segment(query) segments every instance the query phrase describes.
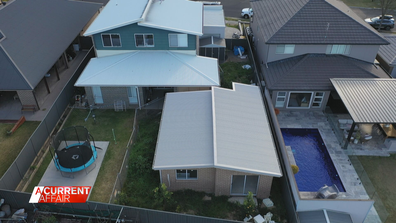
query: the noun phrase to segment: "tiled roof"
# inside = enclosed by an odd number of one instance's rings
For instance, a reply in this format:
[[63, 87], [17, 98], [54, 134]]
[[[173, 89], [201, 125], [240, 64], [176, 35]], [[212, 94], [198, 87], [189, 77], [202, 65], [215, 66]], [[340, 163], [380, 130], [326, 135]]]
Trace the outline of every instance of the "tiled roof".
[[263, 71], [267, 87], [272, 90], [333, 90], [333, 87], [330, 81], [330, 78], [375, 78], [379, 77], [384, 78], [390, 78], [381, 68], [373, 66], [373, 64], [340, 55], [310, 54], [303, 55], [270, 63], [268, 63], [268, 69], [264, 68]]
[[361, 19], [349, 8], [342, 2], [335, 0], [256, 0], [251, 3], [255, 14], [252, 22], [258, 22], [260, 27], [259, 32], [262, 32], [266, 43], [271, 44], [360, 44], [379, 45], [388, 43], [380, 34]]
[[396, 64], [396, 36], [385, 36], [384, 38], [391, 44], [387, 45], [380, 46], [378, 53], [379, 56], [383, 59], [390, 65], [395, 66]]

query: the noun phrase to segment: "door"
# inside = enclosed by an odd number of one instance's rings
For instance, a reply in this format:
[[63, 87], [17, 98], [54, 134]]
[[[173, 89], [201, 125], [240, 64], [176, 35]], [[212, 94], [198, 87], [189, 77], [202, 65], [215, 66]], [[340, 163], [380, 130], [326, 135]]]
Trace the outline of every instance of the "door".
[[137, 87], [133, 86], [131, 87], [127, 87], [128, 97], [130, 105], [131, 104], [137, 104], [138, 100]]
[[253, 193], [255, 195], [257, 192], [258, 180], [259, 176], [249, 175], [233, 175], [232, 178], [231, 191], [231, 195], [247, 195], [249, 191]]
[[100, 87], [92, 87], [92, 90], [95, 104], [103, 104], [103, 99], [101, 89]]

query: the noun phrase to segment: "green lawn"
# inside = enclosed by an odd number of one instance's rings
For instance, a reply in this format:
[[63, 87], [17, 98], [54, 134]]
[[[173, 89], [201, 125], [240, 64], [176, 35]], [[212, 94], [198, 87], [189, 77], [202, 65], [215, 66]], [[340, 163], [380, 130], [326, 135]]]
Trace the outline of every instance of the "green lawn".
[[0, 179], [6, 171], [16, 158], [32, 134], [40, 123], [41, 122], [32, 122], [28, 121], [18, 128], [16, 132], [9, 136], [7, 135], [7, 131], [11, 130], [15, 124], [10, 124], [0, 123]]
[[[374, 187], [378, 195], [382, 201], [389, 215], [386, 222], [388, 223], [395, 222], [396, 216], [396, 194], [395, 190], [396, 186], [396, 172], [394, 171], [396, 168], [396, 154], [394, 154], [389, 157], [376, 157], [362, 156], [358, 156], [358, 158]], [[381, 210], [377, 210], [378, 212]]]
[[[88, 114], [88, 110], [83, 109], [83, 110], [74, 109], [64, 125], [64, 128], [75, 125], [81, 125], [87, 128], [96, 141], [109, 141], [110, 143], [108, 147], [97, 178], [91, 193], [90, 200], [107, 203], [109, 201], [116, 178], [122, 164], [128, 141], [132, 132], [133, 124], [134, 112], [133, 110], [129, 110], [122, 112], [116, 112], [112, 110], [94, 110], [93, 112], [96, 116], [96, 124], [93, 122], [92, 113], [86, 123], [84, 120]], [[116, 145], [113, 139], [112, 129], [114, 129], [117, 144]]]
[[381, 8], [379, 0], [343, 0], [344, 3], [349, 6], [361, 7], [372, 8]]
[[241, 67], [249, 63], [243, 62], [244, 63], [231, 62], [227, 62], [220, 65], [223, 71], [221, 74], [221, 87], [232, 89], [232, 82], [244, 83], [245, 84], [250, 84], [252, 79], [253, 79], [253, 69], [246, 70]]
[[128, 163], [128, 173], [126, 182], [124, 185], [122, 192], [118, 197], [116, 202], [120, 204], [139, 207], [150, 208], [154, 208], [153, 203], [154, 195], [153, 190], [159, 186], [159, 172], [152, 170], [152, 166], [157, 139], [161, 115], [157, 113], [157, 115], [140, 120], [139, 121], [139, 132], [133, 144]]

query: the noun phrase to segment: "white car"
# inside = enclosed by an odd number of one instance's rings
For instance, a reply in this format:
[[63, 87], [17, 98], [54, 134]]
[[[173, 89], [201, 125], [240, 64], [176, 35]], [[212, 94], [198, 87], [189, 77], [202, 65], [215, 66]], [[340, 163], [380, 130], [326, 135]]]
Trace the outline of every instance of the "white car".
[[252, 8], [244, 8], [243, 10], [242, 8], [241, 16], [247, 19], [251, 17], [252, 15], [253, 17], [253, 12]]

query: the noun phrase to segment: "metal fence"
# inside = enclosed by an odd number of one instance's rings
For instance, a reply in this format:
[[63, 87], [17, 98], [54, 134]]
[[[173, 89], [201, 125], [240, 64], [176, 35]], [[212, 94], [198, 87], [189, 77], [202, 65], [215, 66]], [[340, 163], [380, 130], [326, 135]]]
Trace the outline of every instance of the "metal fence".
[[[277, 148], [279, 160], [283, 175], [281, 178], [282, 194], [283, 198], [286, 208], [287, 214], [287, 218], [288, 222], [295, 223], [300, 222], [296, 213], [296, 208], [290, 184], [288, 180], [289, 178], [286, 169], [282, 153], [281, 152], [281, 145], [278, 141], [283, 139], [280, 132], [279, 124], [273, 120], [277, 120], [274, 110], [268, 90], [265, 88], [265, 84], [260, 66], [257, 66], [255, 60], [255, 50], [252, 45], [250, 41], [249, 36], [246, 36], [247, 41], [248, 45], [248, 50], [245, 50], [249, 57], [252, 62], [252, 68], [254, 71], [256, 80], [255, 80], [261, 91], [263, 96], [263, 100], [266, 108], [267, 114], [270, 116], [269, 121], [272, 131], [274, 138], [274, 142]], [[279, 131], [275, 131], [278, 129]]]
[[[71, 219], [99, 219], [104, 222], [125, 222], [156, 223], [160, 222], [167, 223], [234, 223], [239, 221], [212, 218], [199, 216], [175, 213], [141, 208], [95, 202], [58, 204], [28, 204], [31, 194], [27, 193], [3, 190], [0, 190], [0, 198], [4, 198], [5, 202], [13, 208], [23, 208], [31, 215], [39, 213], [57, 215]], [[29, 219], [36, 220], [31, 218]]]
[[74, 84], [77, 79], [89, 61], [94, 55], [94, 50], [91, 48], [70, 79], [61, 92], [43, 120], [31, 136], [17, 157], [0, 180], [0, 189], [15, 190], [20, 182], [24, 177], [25, 174], [29, 169], [36, 156], [37, 156], [54, 129], [61, 118], [71, 99], [74, 94]]

